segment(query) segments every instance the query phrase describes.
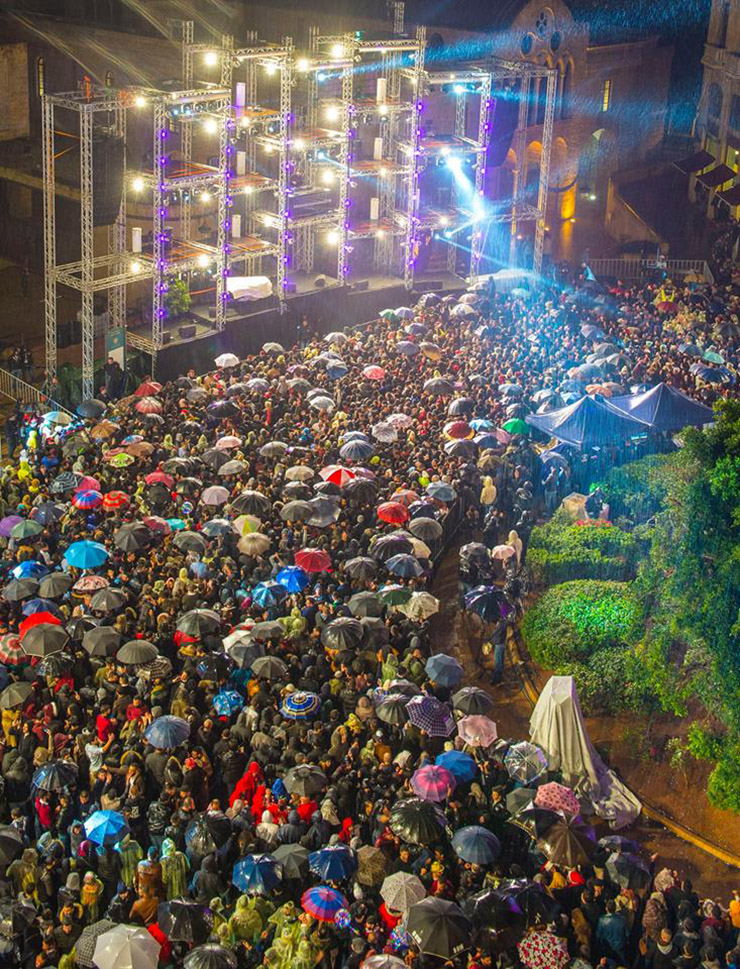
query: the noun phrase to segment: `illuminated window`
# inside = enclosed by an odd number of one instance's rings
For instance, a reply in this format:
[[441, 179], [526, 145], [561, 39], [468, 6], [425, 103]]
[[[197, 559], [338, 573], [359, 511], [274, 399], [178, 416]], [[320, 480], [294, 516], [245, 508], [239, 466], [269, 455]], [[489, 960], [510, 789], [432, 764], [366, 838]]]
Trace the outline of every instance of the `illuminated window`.
[[740, 170], [740, 150], [728, 145], [726, 153], [726, 165], [736, 173]]
[[45, 93], [45, 62], [43, 58], [39, 57], [36, 62], [36, 79], [37, 93], [39, 97], [43, 96]]
[[602, 112], [606, 112], [609, 110], [611, 98], [612, 83], [611, 79], [608, 79], [603, 82], [602, 97], [602, 104], [601, 108]]
[[105, 77], [105, 84], [106, 88], [112, 88], [114, 83], [114, 76], [112, 71], [107, 71]]

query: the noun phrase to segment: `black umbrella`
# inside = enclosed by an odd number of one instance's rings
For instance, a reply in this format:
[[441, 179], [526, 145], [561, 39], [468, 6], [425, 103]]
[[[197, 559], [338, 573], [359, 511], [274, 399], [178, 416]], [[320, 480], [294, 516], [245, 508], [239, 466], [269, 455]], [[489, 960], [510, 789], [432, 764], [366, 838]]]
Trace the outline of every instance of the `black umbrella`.
[[494, 704], [492, 698], [483, 690], [477, 687], [464, 687], [452, 695], [453, 707], [454, 709], [466, 715], [487, 715], [493, 708]]
[[310, 851], [299, 844], [282, 844], [272, 852], [272, 857], [281, 864], [285, 878], [302, 879], [308, 874]]
[[76, 782], [78, 777], [78, 770], [77, 765], [68, 761], [59, 760], [47, 763], [38, 768], [32, 777], [32, 785], [38, 789], [49, 791], [60, 791]]
[[22, 649], [29, 655], [44, 657], [62, 650], [71, 639], [68, 633], [62, 626], [49, 623], [40, 623], [27, 630], [21, 640]]
[[408, 718], [408, 714], [406, 710], [406, 706], [409, 701], [410, 697], [400, 694], [389, 694], [381, 699], [376, 706], [376, 713], [379, 719], [387, 723], [395, 725], [401, 725], [407, 722]]
[[75, 962], [85, 969], [94, 969], [95, 963], [93, 958], [98, 937], [108, 931], [116, 927], [116, 923], [108, 919], [104, 918], [84, 928], [76, 942], [74, 948]]
[[157, 920], [158, 925], [170, 941], [178, 941], [198, 944], [203, 943], [208, 939], [214, 922], [211, 913], [204, 905], [184, 898], [180, 898], [159, 904]]
[[180, 457], [175, 457], [164, 461], [161, 465], [161, 470], [169, 474], [187, 474], [191, 472], [194, 466], [192, 460]]
[[221, 618], [216, 612], [206, 609], [194, 609], [187, 612], [178, 620], [176, 628], [187, 635], [201, 638], [204, 636], [217, 632], [220, 628], [221, 624]]
[[195, 817], [188, 825], [185, 832], [185, 842], [188, 853], [202, 857], [216, 851], [225, 845], [231, 834], [231, 824], [228, 818], [223, 814], [214, 812], [206, 812]]
[[217, 471], [231, 459], [228, 452], [222, 449], [212, 448], [202, 453], [201, 459], [204, 464], [212, 470]]
[[261, 518], [267, 517], [271, 510], [271, 504], [269, 499], [265, 495], [258, 491], [252, 490], [244, 490], [231, 504], [232, 509], [238, 514], [251, 514]]
[[494, 889], [487, 889], [466, 898], [462, 906], [465, 913], [475, 924], [498, 929], [505, 928], [524, 921], [525, 917], [514, 896], [500, 896]]
[[372, 556], [381, 561], [385, 562], [397, 555], [410, 555], [413, 551], [413, 546], [410, 540], [406, 536], [396, 533], [392, 533], [382, 536], [372, 543], [370, 550]]
[[150, 542], [152, 538], [152, 533], [143, 523], [137, 522], [133, 522], [122, 525], [116, 532], [113, 537], [114, 544], [123, 551], [128, 552], [136, 552], [145, 548]]
[[98, 626], [88, 630], [83, 634], [82, 641], [82, 646], [90, 656], [112, 656], [121, 645], [122, 641], [122, 637], [113, 626]]
[[649, 868], [643, 859], [636, 855], [621, 852], [612, 854], [607, 861], [606, 870], [612, 882], [626, 888], [640, 890], [644, 889], [651, 879]]
[[14, 602], [33, 597], [40, 590], [39, 582], [33, 578], [12, 579], [7, 585], [3, 587], [2, 596], [6, 601]]
[[237, 969], [237, 957], [233, 950], [215, 943], [207, 943], [190, 950], [183, 960], [184, 969]]
[[557, 819], [538, 840], [538, 847], [553, 864], [574, 868], [578, 865], [585, 864], [589, 861], [596, 848], [596, 841], [593, 829], [578, 817], [561, 815]]
[[422, 953], [449, 960], [470, 948], [473, 936], [473, 925], [457, 904], [441, 897], [433, 896], [424, 899], [410, 907], [407, 917], [406, 930]]
[[202, 481], [195, 477], [188, 476], [179, 480], [175, 489], [176, 493], [191, 498], [196, 498], [203, 486]]
[[24, 844], [21, 834], [14, 828], [10, 826], [0, 826], [0, 865], [6, 865], [18, 857], [23, 852]]
[[283, 487], [282, 492], [284, 498], [292, 500], [306, 501], [311, 497], [312, 491], [307, 485], [300, 481], [290, 481]]
[[155, 506], [163, 506], [167, 504], [171, 501], [171, 494], [168, 488], [163, 483], [156, 483], [149, 488], [147, 496], [150, 503]]
[[540, 807], [532, 801], [517, 811], [509, 821], [525, 830], [531, 837], [536, 838], [540, 837], [560, 819], [561, 815], [548, 809]]
[[40, 596], [52, 599], [63, 596], [70, 589], [73, 583], [73, 577], [67, 573], [61, 572], [53, 572], [43, 578], [38, 587]]
[[60, 474], [52, 483], [49, 490], [53, 494], [60, 494], [65, 492], [74, 490], [77, 486], [82, 477], [73, 472], [65, 471]]
[[280, 511], [280, 517], [285, 521], [304, 521], [309, 519], [313, 514], [314, 510], [312, 506], [308, 501], [300, 500], [292, 500], [287, 502]]
[[352, 596], [349, 600], [347, 605], [352, 615], [359, 618], [370, 617], [378, 618], [384, 613], [385, 606], [375, 593], [367, 591], [362, 591]]
[[323, 790], [327, 784], [327, 777], [319, 768], [312, 765], [303, 764], [289, 770], [285, 775], [284, 784], [288, 793], [303, 796], [312, 796]]
[[364, 630], [363, 646], [373, 649], [386, 644], [390, 641], [390, 631], [381, 618], [366, 616], [360, 620]]
[[124, 606], [127, 600], [126, 593], [122, 590], [106, 587], [95, 592], [91, 598], [90, 603], [90, 608], [96, 611], [103, 612], [111, 612], [119, 610]]
[[524, 916], [528, 926], [538, 924], [547, 924], [551, 922], [560, 908], [559, 904], [549, 895], [545, 891], [541, 885], [524, 879], [504, 879], [495, 891], [499, 899], [513, 898]]
[[260, 679], [275, 680], [282, 678], [287, 674], [288, 667], [283, 661], [276, 657], [272, 656], [265, 656], [255, 659], [251, 667], [253, 673]]
[[356, 619], [349, 617], [339, 617], [324, 627], [321, 636], [321, 643], [331, 649], [356, 649], [363, 639], [364, 631], [362, 624]]
[[352, 578], [362, 582], [373, 578], [378, 574], [378, 566], [376, 561], [372, 558], [360, 556], [349, 560], [342, 566], [343, 571]]
[[390, 815], [389, 824], [391, 831], [407, 843], [425, 845], [438, 840], [443, 833], [446, 823], [444, 814], [434, 803], [417, 798], [410, 798], [396, 803]]
[[132, 640], [127, 642], [120, 648], [116, 654], [116, 659], [125, 665], [139, 665], [150, 662], [158, 657], [159, 653], [156, 646], [149, 642], [144, 640]]
[[199, 533], [188, 531], [177, 531], [174, 541], [175, 546], [182, 551], [193, 552], [197, 554], [203, 554], [207, 548], [207, 540]]
[[421, 516], [411, 520], [408, 524], [408, 530], [413, 536], [426, 542], [438, 540], [443, 535], [443, 529], [439, 522], [434, 519]]
[[235, 404], [228, 400], [219, 400], [207, 406], [207, 414], [220, 420], [230, 417], [234, 417], [240, 413], [239, 409]]
[[104, 402], [98, 399], [92, 398], [81, 401], [77, 408], [77, 414], [84, 418], [98, 420], [105, 412], [108, 406]]
[[374, 503], [377, 496], [377, 484], [368, 478], [357, 477], [347, 482], [342, 491], [349, 501], [359, 504], [367, 504]]
[[90, 630], [96, 628], [100, 625], [100, 620], [86, 614], [70, 619], [67, 626], [67, 630], [72, 641], [77, 642], [82, 642], [85, 633]]
[[32, 510], [31, 515], [33, 519], [43, 525], [49, 525], [61, 519], [67, 510], [63, 506], [51, 501], [47, 501], [42, 503]]
[[264, 646], [259, 642], [254, 642], [240, 641], [231, 646], [228, 651], [228, 655], [236, 664], [241, 669], [246, 669], [250, 668], [256, 659], [265, 656], [265, 651]]

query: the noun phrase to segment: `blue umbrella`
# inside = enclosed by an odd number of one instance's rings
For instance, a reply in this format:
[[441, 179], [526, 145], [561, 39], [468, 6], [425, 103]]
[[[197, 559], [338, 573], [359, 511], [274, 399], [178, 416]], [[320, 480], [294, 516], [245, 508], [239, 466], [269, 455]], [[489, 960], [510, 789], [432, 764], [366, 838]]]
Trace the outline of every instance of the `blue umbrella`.
[[428, 657], [425, 667], [425, 671], [428, 677], [436, 683], [444, 687], [451, 687], [457, 685], [462, 680], [463, 674], [463, 669], [461, 665], [455, 658], [443, 653], [438, 653]]
[[48, 599], [38, 597], [25, 602], [22, 611], [25, 616], [29, 616], [41, 612], [49, 612], [61, 619], [61, 614], [57, 605], [52, 601]]
[[361, 462], [373, 455], [375, 449], [373, 444], [358, 438], [346, 442], [340, 449], [340, 455], [342, 459], [349, 461]]
[[312, 873], [319, 875], [323, 880], [337, 882], [349, 877], [357, 870], [357, 861], [353, 851], [347, 845], [340, 844], [328, 846], [310, 854], [309, 859], [309, 866]]
[[225, 519], [212, 519], [204, 524], [201, 532], [209, 537], [217, 537], [231, 532], [232, 528], [231, 523]]
[[203, 561], [195, 561], [190, 564], [189, 571], [198, 578], [204, 578], [208, 573], [208, 566]]
[[81, 569], [90, 569], [100, 567], [107, 559], [109, 554], [106, 548], [101, 543], [85, 540], [72, 543], [67, 549], [64, 555], [69, 565]]
[[477, 432], [495, 430], [496, 424], [489, 419], [481, 418], [475, 418], [469, 421], [470, 426]]
[[347, 374], [349, 368], [345, 363], [341, 363], [336, 360], [327, 366], [326, 371], [327, 375], [332, 379], [339, 380]]
[[87, 839], [100, 846], [117, 844], [128, 832], [128, 826], [123, 815], [116, 811], [108, 810], [97, 810], [84, 823], [84, 828]]
[[234, 866], [232, 874], [232, 883], [240, 892], [248, 894], [267, 894], [280, 885], [282, 877], [281, 867], [275, 859], [269, 854], [259, 854], [255, 855], [248, 855], [242, 859]]
[[244, 702], [242, 696], [238, 692], [231, 690], [222, 690], [213, 699], [212, 704], [217, 713], [221, 716], [229, 716], [243, 708]]
[[423, 569], [418, 560], [411, 554], [400, 553], [389, 558], [385, 563], [386, 568], [393, 574], [405, 578], [412, 578], [417, 577], [423, 573]]
[[148, 726], [145, 732], [145, 738], [152, 746], [161, 749], [175, 748], [186, 741], [190, 734], [190, 726], [186, 721], [176, 716], [166, 715], [157, 718]]
[[252, 589], [251, 596], [254, 602], [263, 608], [274, 605], [281, 601], [287, 593], [283, 585], [275, 581], [270, 580], [265, 582], [260, 582]]
[[15, 578], [41, 578], [49, 572], [48, 567], [42, 562], [35, 560], [26, 560], [14, 567], [11, 571], [11, 575]]
[[281, 705], [281, 712], [284, 717], [291, 719], [305, 719], [313, 715], [320, 707], [321, 703], [320, 698], [314, 693], [301, 691], [297, 691], [288, 695]]
[[446, 503], [454, 501], [457, 496], [455, 489], [449, 484], [442, 482], [431, 482], [426, 489], [427, 494], [431, 497], [439, 501]]
[[452, 837], [452, 846], [458, 856], [465, 861], [472, 864], [489, 865], [495, 862], [501, 851], [501, 846], [497, 837], [486, 828], [478, 825], [471, 825], [457, 830]]
[[441, 754], [435, 759], [435, 763], [439, 766], [444, 767], [451, 772], [459, 784], [464, 784], [474, 779], [478, 772], [478, 768], [474, 758], [470, 755], [461, 751], [450, 750]]
[[301, 568], [294, 566], [287, 566], [280, 571], [276, 577], [276, 581], [286, 589], [290, 593], [300, 592], [308, 585], [309, 581], [307, 573]]
[[171, 529], [174, 531], [184, 530], [186, 526], [185, 522], [179, 518], [171, 518], [166, 520]]

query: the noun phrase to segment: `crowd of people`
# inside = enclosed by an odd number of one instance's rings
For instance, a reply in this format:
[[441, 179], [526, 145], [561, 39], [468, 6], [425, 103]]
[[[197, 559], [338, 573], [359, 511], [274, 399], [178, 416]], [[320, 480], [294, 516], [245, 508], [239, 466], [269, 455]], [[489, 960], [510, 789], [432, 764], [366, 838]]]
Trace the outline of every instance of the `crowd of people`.
[[[427, 296], [362, 328], [284, 346], [269, 344], [248, 360], [224, 354], [210, 374], [189, 374], [163, 386], [148, 380], [128, 399], [82, 402], [79, 422], [60, 410], [29, 420], [0, 479], [0, 672], [2, 723], [0, 862], [0, 963], [27, 968], [228, 969], [266, 965], [277, 969], [506, 966], [710, 969], [737, 965], [740, 901], [706, 900], [626, 837], [592, 828], [588, 809], [549, 767], [545, 753], [522, 738], [497, 738], [494, 693], [464, 682], [463, 656], [440, 652], [432, 635], [440, 604], [427, 588], [452, 532], [463, 529], [462, 602], [490, 633], [494, 679], [502, 673], [506, 624], [516, 613], [528, 530], [563, 494], [623, 454], [566, 455], [548, 466], [520, 420], [537, 407], [558, 407], [581, 394], [666, 381], [708, 402], [731, 390], [737, 337], [737, 296], [687, 288], [499, 294], [487, 287], [460, 299]], [[697, 351], [722, 357], [716, 377], [692, 368]]]

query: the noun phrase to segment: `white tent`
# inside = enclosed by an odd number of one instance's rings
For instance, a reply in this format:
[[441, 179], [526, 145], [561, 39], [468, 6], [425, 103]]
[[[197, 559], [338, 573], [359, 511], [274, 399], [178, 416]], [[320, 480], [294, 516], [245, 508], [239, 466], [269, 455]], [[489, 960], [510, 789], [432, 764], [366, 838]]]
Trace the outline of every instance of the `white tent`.
[[530, 720], [530, 736], [532, 741], [544, 750], [551, 768], [562, 773], [564, 783], [574, 789], [580, 797], [590, 801], [597, 815], [608, 820], [613, 829], [623, 828], [636, 819], [641, 810], [641, 803], [601, 760], [587, 734], [574, 680], [571, 676], [552, 676], [543, 689]]

